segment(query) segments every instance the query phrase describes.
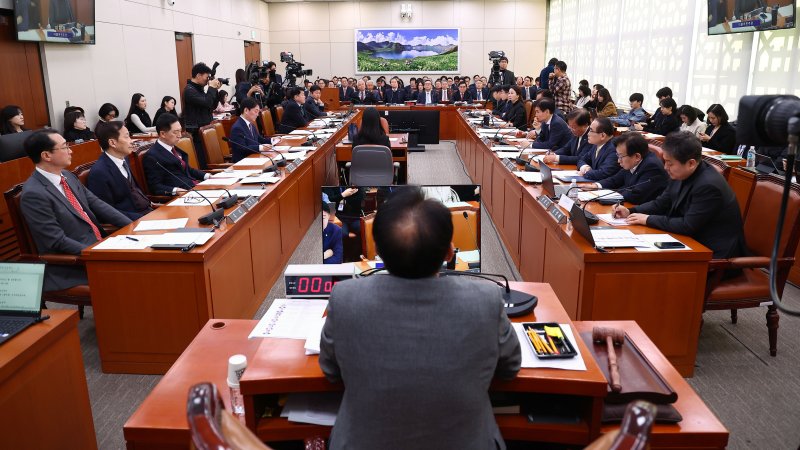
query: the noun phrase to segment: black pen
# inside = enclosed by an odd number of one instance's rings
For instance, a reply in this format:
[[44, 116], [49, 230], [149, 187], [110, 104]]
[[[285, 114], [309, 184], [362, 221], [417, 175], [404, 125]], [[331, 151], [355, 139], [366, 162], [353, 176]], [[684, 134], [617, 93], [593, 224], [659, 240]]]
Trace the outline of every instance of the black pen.
[[139, 240], [130, 236], [126, 236], [126, 240], [127, 239], [134, 241], [139, 242]]

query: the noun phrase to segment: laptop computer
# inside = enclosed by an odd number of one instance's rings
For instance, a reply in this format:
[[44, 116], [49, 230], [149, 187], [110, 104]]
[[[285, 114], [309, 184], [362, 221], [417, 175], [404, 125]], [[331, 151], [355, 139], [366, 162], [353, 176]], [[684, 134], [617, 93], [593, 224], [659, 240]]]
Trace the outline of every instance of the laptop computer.
[[552, 172], [552, 168], [543, 163], [538, 166], [542, 175], [542, 189], [547, 196], [551, 198], [558, 199], [563, 195], [567, 195], [569, 189], [569, 185], [556, 185], [553, 180]]
[[10, 339], [26, 328], [41, 320], [41, 301], [44, 278], [45, 264], [41, 263], [3, 262], [0, 265], [0, 344]]

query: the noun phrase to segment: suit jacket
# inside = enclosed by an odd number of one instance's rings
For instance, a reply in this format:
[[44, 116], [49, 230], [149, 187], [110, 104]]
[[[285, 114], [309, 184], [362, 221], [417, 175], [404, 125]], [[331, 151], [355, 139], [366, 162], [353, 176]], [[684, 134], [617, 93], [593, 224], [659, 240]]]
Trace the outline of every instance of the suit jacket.
[[523, 99], [526, 100], [530, 100], [534, 101], [536, 100], [536, 96], [537, 90], [536, 86], [532, 86], [528, 87], [524, 87], [522, 88], [523, 92]]
[[143, 157], [143, 167], [150, 192], [152, 195], [171, 196], [174, 187], [188, 190], [194, 186], [193, 180], [201, 181], [205, 178], [205, 173], [189, 166], [188, 155], [180, 149], [176, 148], [185, 164], [185, 169], [175, 156], [157, 141]]
[[502, 118], [507, 121], [512, 123], [514, 127], [525, 132], [527, 129], [527, 120], [523, 100], [518, 100], [516, 103], [508, 102], [509, 108], [504, 114]]
[[426, 92], [423, 90], [418, 92], [417, 97], [417, 104], [423, 105], [426, 104], [439, 104], [440, 100], [439, 96], [435, 89], [431, 89], [431, 103], [426, 103]]
[[592, 168], [583, 177], [592, 180], [599, 180], [607, 178], [617, 173], [621, 168], [618, 163], [615, 145], [613, 140], [606, 143], [600, 150], [599, 154], [596, 155], [597, 146], [593, 145], [584, 153], [583, 157], [579, 160], [577, 166], [579, 170], [583, 165], [588, 165]]
[[312, 119], [305, 113], [305, 108], [300, 106], [295, 100], [289, 100], [283, 103], [284, 112], [278, 129], [280, 133], [289, 133], [298, 128], [305, 127]]
[[320, 107], [313, 98], [309, 96], [307, 98], [304, 106], [307, 117], [312, 119], [323, 116], [325, 115], [324, 106]]
[[540, 82], [540, 88], [544, 90], [545, 89], [549, 89], [549, 75], [554, 72], [554, 65], [548, 65], [540, 71], [540, 76], [539, 74]]
[[[736, 140], [736, 130], [729, 124], [723, 125], [712, 135], [710, 140], [704, 143], [704, 147], [719, 151], [728, 154], [736, 154], [737, 149]], [[710, 134], [712, 131], [710, 127], [706, 129], [706, 134]]]
[[[491, 409], [488, 390], [493, 377], [508, 379], [515, 377], [521, 365], [520, 345], [503, 308], [500, 289], [493, 285], [449, 277], [434, 277], [414, 280], [385, 275], [337, 283], [329, 300], [327, 319], [321, 334], [319, 365], [331, 382], [344, 381], [345, 392], [330, 439], [330, 449], [410, 449], [431, 448], [486, 449], [505, 448]], [[464, 333], [451, 333], [446, 330], [470, 330]]]
[[343, 261], [342, 228], [335, 223], [329, 222], [325, 229], [323, 229], [323, 252], [324, 252], [330, 249], [334, 253], [328, 258], [323, 260], [323, 264], [341, 264]]
[[136, 220], [151, 211], [150, 202], [139, 186], [137, 182], [129, 171], [129, 179], [122, 175], [118, 167], [104, 151], [89, 171], [87, 188], [99, 198], [132, 220]]
[[501, 116], [507, 110], [508, 104], [508, 100], [493, 100], [494, 107], [492, 111], [492, 115]]
[[452, 95], [450, 99], [451, 101], [456, 102], [461, 102], [459, 101], [468, 102], [472, 102], [474, 98], [472, 94], [469, 90], [465, 91], [463, 96], [462, 98], [461, 92], [457, 90]]
[[352, 95], [354, 91], [353, 87], [348, 86], [346, 89], [341, 87], [338, 88], [340, 101], [350, 101]]
[[[482, 88], [481, 90], [482, 100], [485, 101], [490, 100], [490, 94], [488, 88]], [[473, 100], [477, 100], [478, 98], [477, 88], [473, 85], [468, 91], [471, 93]]]
[[647, 126], [643, 128], [643, 131], [663, 135], [665, 136], [670, 133], [679, 130], [681, 122], [676, 111], [667, 116], [660, 114], [660, 108], [658, 112], [651, 117], [651, 123]]
[[629, 170], [621, 169], [615, 174], [598, 182], [604, 189], [620, 189], [635, 185], [639, 183], [645, 183], [640, 186], [620, 192], [625, 200], [625, 201], [636, 204], [641, 204], [654, 199], [662, 192], [667, 184], [668, 176], [661, 161], [655, 153], [648, 152], [637, 167], [634, 173]]
[[506, 86], [511, 86], [515, 85], [516, 81], [516, 78], [514, 72], [509, 70], [508, 70], [501, 72], [501, 85]]
[[[81, 251], [97, 241], [90, 225], [84, 221], [67, 199], [45, 176], [35, 170], [22, 188], [20, 208], [40, 254], [59, 254], [80, 255]], [[124, 226], [132, 222], [129, 218], [101, 200], [83, 186], [77, 178], [68, 171], [61, 171], [79, 203], [90, 219], [103, 235], [102, 223], [109, 223], [116, 226]], [[65, 289], [88, 283], [84, 266], [67, 266], [47, 265], [45, 271], [44, 290], [49, 291]]]
[[[455, 101], [453, 98], [454, 92], [457, 92], [457, 90], [454, 91], [448, 88], [443, 88], [441, 89], [437, 89], [439, 90], [434, 89], [439, 97], [440, 101], [450, 101], [450, 102]], [[443, 95], [443, 91], [446, 91], [446, 100], [445, 99], [445, 95]]]
[[252, 124], [252, 129], [248, 127], [248, 123], [244, 118], [240, 117], [232, 126], [229, 141], [231, 149], [231, 159], [233, 163], [237, 162], [251, 154], [260, 154], [260, 144], [269, 144], [271, 141], [260, 134], [256, 126]]
[[647, 225], [672, 233], [687, 235], [695, 239], [713, 251], [713, 258], [729, 258], [744, 255], [746, 251], [741, 214], [735, 194], [721, 174], [705, 162], [701, 162], [693, 174], [684, 180], [670, 180], [662, 194], [654, 200], [629, 209], [631, 212], [648, 214]]
[[378, 102], [373, 92], [366, 90], [364, 92], [364, 100], [360, 100], [360, 92], [356, 90], [351, 94], [350, 101], [354, 104], [374, 104]]
[[569, 141], [573, 135], [565, 121], [557, 115], [553, 115], [549, 125], [543, 123], [536, 140], [532, 144], [532, 148], [539, 149], [556, 149], [565, 146]]
[[588, 142], [588, 127], [586, 132], [580, 139], [580, 144], [577, 137], [573, 135], [569, 142], [564, 146], [556, 150], [555, 154], [559, 155], [559, 164], [576, 165], [578, 164], [578, 160], [582, 158], [588, 148], [593, 148], [593, 145]]
[[384, 91], [384, 99], [385, 103], [392, 104], [403, 103], [406, 99], [406, 93], [405, 89], [399, 88], [395, 91], [389, 88]]

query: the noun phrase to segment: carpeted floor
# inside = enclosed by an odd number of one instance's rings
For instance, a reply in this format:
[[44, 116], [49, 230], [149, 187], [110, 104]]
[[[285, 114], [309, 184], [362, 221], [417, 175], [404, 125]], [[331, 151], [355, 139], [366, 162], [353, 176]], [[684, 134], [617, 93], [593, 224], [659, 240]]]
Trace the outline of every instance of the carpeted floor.
[[[800, 407], [800, 319], [781, 315], [778, 357], [768, 357], [764, 308], [739, 311], [739, 324], [731, 325], [728, 312], [706, 312], [704, 327], [700, 338], [695, 376], [688, 380], [731, 432], [729, 449], [797, 449], [800, 441]], [[88, 307], [85, 318], [78, 324], [99, 449], [125, 449], [122, 427], [124, 423], [159, 380], [160, 376], [114, 375], [101, 373], [92, 312]], [[429, 146], [425, 153], [411, 153], [409, 163], [409, 182], [417, 184], [447, 184], [470, 183], [452, 142], [443, 142], [439, 145]], [[482, 267], [485, 272], [500, 273], [512, 279], [520, 279], [487, 213], [482, 215]], [[321, 234], [316, 226], [312, 226], [291, 258], [290, 263], [319, 263]], [[283, 295], [283, 284], [279, 282], [273, 287], [255, 317], [260, 318], [274, 299]], [[800, 308], [800, 290], [790, 285], [785, 292], [786, 302], [796, 308]]]

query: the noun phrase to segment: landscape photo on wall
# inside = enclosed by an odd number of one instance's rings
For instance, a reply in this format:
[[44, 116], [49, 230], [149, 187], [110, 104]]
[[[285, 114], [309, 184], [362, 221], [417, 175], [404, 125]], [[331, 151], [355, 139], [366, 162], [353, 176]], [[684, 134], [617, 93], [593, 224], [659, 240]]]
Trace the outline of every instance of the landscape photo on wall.
[[459, 73], [459, 29], [452, 28], [436, 29], [355, 29], [356, 73]]

